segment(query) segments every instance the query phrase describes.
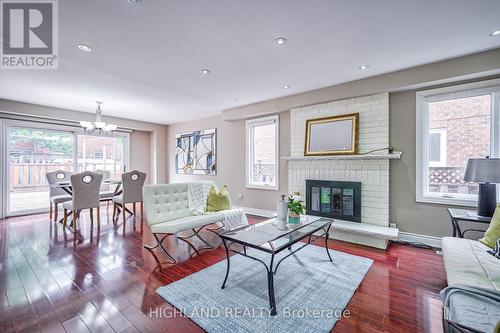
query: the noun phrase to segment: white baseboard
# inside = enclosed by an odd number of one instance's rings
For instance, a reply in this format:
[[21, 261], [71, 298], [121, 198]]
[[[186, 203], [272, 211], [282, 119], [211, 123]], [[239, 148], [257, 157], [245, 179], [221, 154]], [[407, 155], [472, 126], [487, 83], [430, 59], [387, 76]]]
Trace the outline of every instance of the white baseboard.
[[276, 216], [276, 212], [274, 211], [267, 210], [249, 207], [241, 206], [233, 206], [233, 208], [243, 209], [246, 214], [262, 217], [269, 218], [274, 217]]
[[[441, 238], [439, 237], [403, 232], [399, 232], [398, 240], [405, 242], [418, 243], [424, 244], [430, 246], [434, 248], [441, 248]], [[246, 214], [262, 217], [269, 218], [277, 216], [275, 211], [267, 210], [249, 207], [241, 206], [232, 206], [235, 208], [243, 209]]]
[[398, 238], [399, 240], [404, 242], [421, 243], [430, 246], [434, 248], [441, 248], [441, 237], [430, 236], [424, 235], [405, 232], [399, 232], [399, 236]]

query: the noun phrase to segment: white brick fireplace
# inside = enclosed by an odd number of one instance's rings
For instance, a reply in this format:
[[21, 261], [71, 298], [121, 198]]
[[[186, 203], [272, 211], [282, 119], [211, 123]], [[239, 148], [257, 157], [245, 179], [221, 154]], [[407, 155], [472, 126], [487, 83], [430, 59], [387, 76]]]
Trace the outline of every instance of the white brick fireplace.
[[[295, 192], [305, 195], [305, 187], [306, 179], [338, 181], [354, 181], [361, 182], [362, 189], [361, 206], [361, 223], [337, 221], [334, 226], [333, 238], [380, 248], [386, 248], [387, 240], [397, 237], [397, 229], [389, 229], [389, 159], [399, 158], [399, 153], [389, 154], [385, 150], [366, 155], [361, 155], [372, 150], [389, 147], [389, 106], [388, 93], [374, 95], [291, 109], [291, 155], [288, 159], [288, 169], [289, 189], [290, 193]], [[358, 155], [322, 157], [304, 157], [305, 121], [309, 119], [344, 114], [359, 113]]]

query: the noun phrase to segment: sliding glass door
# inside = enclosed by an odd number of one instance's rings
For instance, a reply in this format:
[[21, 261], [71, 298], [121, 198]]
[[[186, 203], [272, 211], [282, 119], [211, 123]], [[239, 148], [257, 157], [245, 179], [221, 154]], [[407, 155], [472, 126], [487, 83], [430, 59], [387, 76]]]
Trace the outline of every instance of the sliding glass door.
[[73, 171], [73, 146], [74, 136], [72, 132], [24, 127], [7, 127], [7, 161], [8, 179], [7, 214], [12, 215], [46, 210], [49, 202], [49, 189], [45, 173], [57, 170]]
[[122, 136], [105, 137], [89, 135], [84, 135], [78, 134], [78, 172], [85, 171], [105, 170], [109, 172], [111, 179], [119, 179], [124, 170], [126, 165], [125, 160], [125, 146], [126, 138]]
[[116, 133], [110, 136], [92, 135], [80, 133], [80, 129], [67, 126], [60, 126], [45, 124], [28, 124], [18, 121], [7, 122], [1, 138], [6, 141], [5, 152], [1, 154], [2, 169], [7, 171], [1, 175], [2, 179], [3, 215], [11, 216], [48, 211], [49, 205], [49, 188], [46, 178], [46, 173], [57, 170], [64, 170], [74, 172], [102, 170], [108, 171], [110, 179], [120, 179], [122, 173], [127, 170], [129, 154], [129, 133]]

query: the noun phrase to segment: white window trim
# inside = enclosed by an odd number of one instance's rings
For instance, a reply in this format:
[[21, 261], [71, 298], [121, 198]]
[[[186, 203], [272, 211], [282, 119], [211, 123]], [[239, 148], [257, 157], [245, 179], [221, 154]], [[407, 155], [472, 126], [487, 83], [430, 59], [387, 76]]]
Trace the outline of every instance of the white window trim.
[[119, 137], [123, 138], [124, 142], [124, 161], [126, 172], [131, 171], [130, 162], [130, 132], [115, 132], [110, 135], [101, 134], [97, 133], [86, 133], [82, 130], [78, 130], [75, 134], [74, 138], [75, 140], [75, 146], [77, 149], [75, 149], [74, 164], [75, 164], [74, 169], [76, 170], [78, 160], [78, 136], [81, 135], [87, 136], [108, 137]]
[[7, 147], [7, 143], [4, 134], [6, 130], [5, 120], [0, 119], [0, 219], [4, 218], [6, 214], [6, 207], [8, 193], [7, 174], [7, 170], [6, 163], [4, 162], [6, 154]]
[[446, 166], [447, 158], [446, 136], [446, 129], [444, 128], [436, 128], [434, 129], [429, 129], [429, 134], [440, 134], [440, 160], [438, 161], [429, 161], [429, 166], [434, 167], [442, 167]]
[[426, 186], [428, 177], [427, 171], [428, 151], [428, 103], [434, 101], [483, 95], [488, 93], [492, 95], [491, 106], [491, 117], [490, 121], [491, 127], [491, 156], [495, 157], [499, 156], [500, 138], [500, 79], [489, 80], [423, 91], [416, 92], [416, 197], [417, 202], [477, 207], [477, 195], [461, 194], [443, 194], [424, 191], [424, 186]]
[[[246, 121], [246, 157], [245, 166], [246, 170], [245, 177], [245, 188], [258, 189], [272, 190], [276, 191], [279, 190], [279, 167], [280, 169], [279, 160], [279, 115], [274, 115], [274, 116], [252, 119]], [[259, 125], [271, 124], [271, 123], [275, 124], [276, 134], [275, 147], [276, 155], [275, 153], [276, 176], [276, 180], [275, 185], [251, 183], [250, 180], [251, 179], [250, 174], [252, 172], [252, 168], [250, 164], [252, 160], [253, 152], [253, 147], [251, 144], [253, 141], [253, 131], [251, 130], [254, 126]]]

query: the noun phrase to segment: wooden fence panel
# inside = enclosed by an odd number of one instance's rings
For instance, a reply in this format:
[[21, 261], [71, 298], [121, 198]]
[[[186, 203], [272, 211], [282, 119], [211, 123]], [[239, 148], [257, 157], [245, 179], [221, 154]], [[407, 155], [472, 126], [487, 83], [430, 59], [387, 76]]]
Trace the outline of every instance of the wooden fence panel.
[[46, 173], [58, 170], [72, 171], [72, 162], [64, 163], [11, 163], [10, 168], [10, 182], [9, 186], [10, 190], [32, 187], [42, 187], [47, 185]]

